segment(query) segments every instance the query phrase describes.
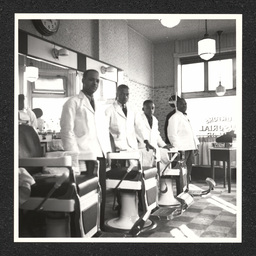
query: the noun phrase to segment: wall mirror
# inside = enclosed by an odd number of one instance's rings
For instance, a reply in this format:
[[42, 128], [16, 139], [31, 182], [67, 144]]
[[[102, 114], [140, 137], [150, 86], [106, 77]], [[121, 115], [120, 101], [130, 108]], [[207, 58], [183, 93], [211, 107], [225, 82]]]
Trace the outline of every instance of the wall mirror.
[[[19, 54], [19, 94], [25, 94], [25, 107], [28, 107], [32, 109], [37, 108], [42, 109], [43, 113], [42, 118], [44, 122], [42, 130], [40, 128], [40, 132], [60, 132], [60, 119], [63, 105], [68, 99], [70, 97], [79, 93], [83, 86], [82, 82], [83, 72], [70, 68], [52, 63], [41, 59]], [[95, 63], [102, 66], [102, 63], [89, 59], [87, 62], [88, 69], [90, 68], [97, 69], [100, 74], [100, 82], [99, 87], [94, 96], [96, 101], [98, 102], [98, 108], [103, 112], [106, 107], [114, 101], [116, 93], [117, 82], [117, 78], [110, 78], [103, 74], [96, 65]], [[35, 81], [31, 82], [26, 78], [26, 66], [32, 66], [38, 68], [38, 77]], [[117, 75], [117, 68], [116, 70], [116, 77]]]

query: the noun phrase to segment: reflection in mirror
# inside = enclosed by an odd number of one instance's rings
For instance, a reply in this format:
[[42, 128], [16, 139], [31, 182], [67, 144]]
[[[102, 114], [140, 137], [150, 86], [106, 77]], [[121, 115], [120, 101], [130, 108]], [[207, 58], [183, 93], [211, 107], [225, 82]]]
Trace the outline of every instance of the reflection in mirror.
[[[43, 121], [43, 125], [38, 128], [38, 133], [56, 133], [60, 132], [60, 119], [63, 105], [67, 100], [70, 97], [79, 93], [83, 86], [82, 83], [83, 72], [82, 72], [35, 58], [22, 55], [19, 55], [19, 94], [25, 94], [25, 107], [33, 109], [38, 108], [42, 110], [43, 114], [41, 118]], [[97, 108], [100, 113], [104, 113], [105, 108], [114, 101], [116, 94], [117, 81], [110, 80], [105, 77], [101, 77], [98, 90], [95, 92], [94, 97], [97, 102]], [[25, 72], [25, 67], [31, 64], [39, 69], [39, 77], [35, 82], [31, 82], [26, 79]]]
[[[23, 55], [19, 55], [19, 80], [20, 84], [19, 89], [19, 94], [25, 94], [25, 106], [32, 109], [38, 108], [42, 110], [43, 114], [41, 118], [43, 121], [43, 125], [37, 128], [39, 133], [52, 132], [59, 132], [61, 128], [59, 124], [63, 105], [70, 96], [77, 94], [82, 87], [82, 72], [80, 72], [37, 59], [28, 57]], [[34, 82], [29, 82], [24, 74], [26, 66], [32, 63], [34, 67], [39, 67], [39, 78]]]

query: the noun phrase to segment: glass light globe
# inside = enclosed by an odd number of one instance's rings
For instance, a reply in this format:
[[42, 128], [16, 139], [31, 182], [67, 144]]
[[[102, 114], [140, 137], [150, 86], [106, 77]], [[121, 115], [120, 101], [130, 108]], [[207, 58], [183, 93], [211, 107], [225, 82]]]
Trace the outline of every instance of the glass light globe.
[[31, 66], [27, 66], [25, 70], [25, 77], [28, 81], [33, 82], [34, 82], [38, 79], [39, 75], [39, 69], [37, 67]]
[[215, 54], [216, 52], [216, 41], [213, 39], [204, 37], [202, 40], [198, 41], [198, 54], [202, 59], [207, 60], [211, 59]]
[[216, 88], [216, 94], [219, 96], [224, 96], [226, 92], [226, 91], [225, 87], [221, 85], [221, 82], [219, 82], [219, 86], [217, 87]]
[[180, 19], [174, 18], [170, 18], [172, 17], [168, 18], [160, 19], [161, 24], [166, 27], [171, 28], [176, 26], [180, 23]]

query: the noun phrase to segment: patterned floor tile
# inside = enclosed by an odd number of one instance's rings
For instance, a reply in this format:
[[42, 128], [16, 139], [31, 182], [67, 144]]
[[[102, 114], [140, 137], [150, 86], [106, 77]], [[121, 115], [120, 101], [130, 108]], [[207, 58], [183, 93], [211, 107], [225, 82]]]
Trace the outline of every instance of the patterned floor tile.
[[171, 221], [184, 222], [182, 223], [187, 222], [191, 222], [193, 219], [194, 218], [190, 216], [186, 216], [182, 215], [177, 217], [176, 217]]
[[225, 233], [210, 231], [206, 231], [202, 233], [200, 237], [206, 237], [210, 238], [221, 237], [225, 238], [223, 237], [227, 237], [227, 234]]
[[220, 213], [221, 217], [222, 215], [227, 216], [235, 216], [237, 215], [229, 211], [225, 210], [224, 210]]
[[197, 216], [199, 216], [197, 215], [201, 213], [199, 212], [192, 212], [188, 210], [186, 211], [183, 213], [182, 212], [182, 216], [187, 216], [193, 218]]
[[228, 233], [230, 231], [231, 227], [219, 226], [211, 225], [207, 227], [206, 231], [212, 231], [222, 233]]
[[218, 215], [215, 220], [222, 221], [228, 221], [232, 222], [232, 225], [236, 220], [236, 216], [234, 215], [235, 216], [225, 215]]
[[[149, 237], [153, 238], [156, 237], [174, 239], [173, 241], [178, 238], [211, 238], [235, 238], [237, 235], [237, 229], [236, 224], [237, 216], [219, 206], [214, 205], [209, 199], [216, 200], [220, 199], [234, 206], [236, 205], [236, 194], [235, 185], [232, 184], [232, 192], [228, 194], [227, 188], [223, 188], [223, 184], [216, 187], [211, 193], [204, 197], [194, 197], [194, 202], [182, 215], [170, 220], [159, 220], [156, 218], [157, 227], [155, 229], [143, 232], [138, 236], [144, 238]], [[113, 199], [113, 195], [112, 191], [108, 191], [107, 194], [106, 215], [109, 219], [117, 216], [117, 212], [112, 210]], [[194, 184], [202, 189], [206, 189], [209, 187], [204, 183]], [[114, 234], [113, 237], [123, 237], [123, 234]], [[104, 237], [112, 236], [105, 232]], [[174, 185], [174, 191], [175, 189], [175, 183]]]
[[212, 205], [211, 203], [209, 206], [207, 206], [206, 210], [216, 211], [220, 211], [220, 207]]
[[200, 230], [205, 231], [208, 226], [208, 225], [199, 224], [195, 223], [188, 223], [187, 226], [189, 228], [192, 230]]
[[198, 217], [198, 216], [194, 218], [191, 222], [192, 223], [206, 225], [211, 225], [214, 220], [214, 218], [206, 216], [205, 214], [204, 216], [202, 216]]
[[192, 208], [190, 207], [194, 208], [203, 209], [207, 207], [208, 205], [204, 202], [199, 202], [195, 201], [193, 205], [189, 207]]
[[202, 209], [193, 207], [192, 206], [188, 208], [187, 212], [190, 212], [199, 213], [203, 210]]
[[166, 226], [171, 227], [179, 227], [183, 225], [185, 223], [181, 221], [177, 221], [173, 220], [171, 221], [166, 223]]
[[230, 233], [230, 232], [226, 234], [226, 237], [231, 238], [236, 238], [236, 236], [237, 238], [236, 233]]
[[220, 207], [219, 210], [215, 210], [209, 209], [208, 211], [208, 208], [205, 209], [200, 212], [200, 214], [204, 214], [202, 215], [207, 214], [219, 215], [222, 211], [222, 210]]
[[193, 229], [192, 231], [197, 237], [201, 237], [201, 236], [204, 231], [205, 230], [201, 230]]
[[227, 235], [231, 237], [236, 237], [236, 232], [237, 234], [236, 228], [231, 228]]
[[214, 220], [211, 225], [220, 226], [227, 227], [231, 228], [233, 224], [233, 222], [227, 221]]

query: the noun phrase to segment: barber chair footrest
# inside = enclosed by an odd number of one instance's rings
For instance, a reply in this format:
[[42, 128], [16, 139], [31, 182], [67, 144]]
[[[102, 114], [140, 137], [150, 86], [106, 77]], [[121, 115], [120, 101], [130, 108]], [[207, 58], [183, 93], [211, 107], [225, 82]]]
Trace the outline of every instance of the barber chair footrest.
[[[110, 220], [109, 220], [105, 222], [105, 230], [111, 232], [117, 232], [128, 233], [134, 224], [135, 224], [136, 220], [131, 224], [133, 225], [129, 225], [129, 227], [120, 226], [119, 219], [120, 218], [115, 218]], [[149, 219], [145, 222], [145, 223], [143, 228], [141, 232], [147, 231], [152, 229], [156, 227], [156, 223], [153, 220]]]

